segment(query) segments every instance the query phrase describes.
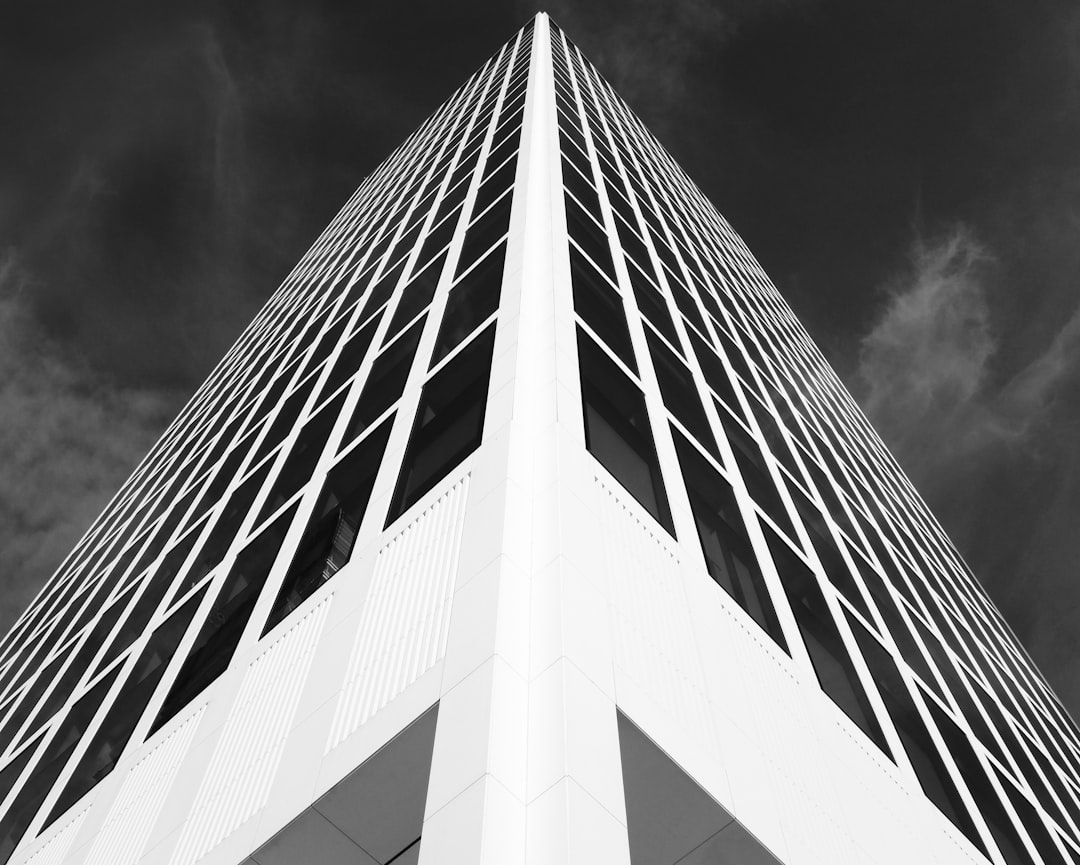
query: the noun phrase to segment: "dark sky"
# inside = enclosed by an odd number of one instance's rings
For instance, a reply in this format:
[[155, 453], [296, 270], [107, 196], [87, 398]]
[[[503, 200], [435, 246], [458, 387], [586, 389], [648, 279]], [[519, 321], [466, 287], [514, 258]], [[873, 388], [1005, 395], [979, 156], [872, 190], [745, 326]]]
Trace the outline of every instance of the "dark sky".
[[1080, 709], [1080, 149], [1080, 10], [1064, 0], [842, 0], [570, 2], [289, 3], [79, 4], [17, 0], [0, 15], [0, 625], [5, 629], [281, 279], [362, 179], [532, 13], [545, 7], [587, 53], [743, 236], [868, 414], [1075, 717]]

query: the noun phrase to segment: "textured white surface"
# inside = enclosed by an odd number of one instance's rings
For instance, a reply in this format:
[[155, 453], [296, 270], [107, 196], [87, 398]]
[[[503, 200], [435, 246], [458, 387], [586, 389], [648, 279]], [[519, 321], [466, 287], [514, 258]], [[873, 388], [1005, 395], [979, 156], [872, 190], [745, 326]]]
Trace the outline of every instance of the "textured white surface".
[[205, 702], [189, 715], [129, 770], [105, 821], [95, 839], [86, 861], [86, 865], [128, 865], [137, 861], [151, 832], [178, 771], [187, 754], [206, 707]]
[[31, 854], [25, 861], [26, 865], [61, 865], [64, 861], [89, 811], [87, 807], [70, 819], [63, 825], [40, 847]]
[[425, 509], [379, 550], [372, 579], [327, 747], [327, 753], [357, 730], [363, 723], [440, 660], [445, 652], [469, 478], [465, 476]]
[[252, 817], [266, 802], [288, 733], [291, 728], [332, 597], [328, 595], [253, 661], [246, 672], [224, 730], [217, 744], [188, 819], [172, 857], [172, 865], [187, 865], [198, 860]]
[[601, 512], [602, 538], [615, 642], [615, 662], [659, 703], [668, 706], [684, 725], [705, 742], [715, 745], [715, 735], [701, 681], [702, 674], [693, 637], [692, 623], [681, 583], [680, 561], [657, 534], [658, 528], [654, 522], [641, 520], [622, 499], [626, 494], [597, 479]]

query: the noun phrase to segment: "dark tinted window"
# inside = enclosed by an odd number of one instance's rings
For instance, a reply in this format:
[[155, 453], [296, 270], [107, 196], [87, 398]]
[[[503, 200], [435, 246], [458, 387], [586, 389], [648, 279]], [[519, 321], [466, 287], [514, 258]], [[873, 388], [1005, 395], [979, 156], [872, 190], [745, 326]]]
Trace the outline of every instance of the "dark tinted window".
[[194, 596], [155, 630], [123, 686], [108, 711], [93, 739], [74, 770], [47, 821], [46, 826], [61, 815], [114, 768], [187, 629], [202, 598], [202, 591]]
[[228, 666], [245, 629], [246, 625], [292, 520], [294, 507], [281, 515], [239, 553], [223, 584], [210, 612], [154, 722], [151, 732], [158, 729], [214, 681]]
[[426, 320], [426, 316], [418, 320], [397, 340], [383, 350], [373, 363], [346, 431], [344, 441], [349, 441], [365, 429], [399, 399], [403, 391]]
[[407, 509], [480, 445], [482, 434], [495, 328], [491, 325], [426, 383], [422, 393], [387, 521], [387, 525]]
[[779, 576], [822, 689], [886, 754], [890, 754], [881, 729], [867, 698], [816, 577], [777, 534], [765, 525], [764, 531]]
[[505, 242], [491, 252], [482, 262], [463, 276], [450, 292], [433, 353], [432, 367], [441, 360], [498, 308], [502, 282], [506, 247]]
[[510, 215], [511, 195], [508, 194], [470, 225], [467, 229], [460, 256], [457, 273], [461, 274], [466, 270], [499, 240], [508, 230]]
[[853, 616], [847, 618], [864, 659], [926, 796], [981, 850], [985, 849], [965, 805], [944, 763], [890, 654]]
[[77, 701], [60, 724], [36, 766], [8, 809], [0, 818], [0, 861], [6, 861], [26, 830], [75, 748], [80, 742], [113, 682], [119, 670], [113, 670]]
[[661, 341], [651, 334], [647, 333], [649, 347], [664, 403], [671, 412], [696, 439], [715, 457], [720, 458], [717, 446], [702, 405], [698, 391], [689, 369]]
[[574, 306], [577, 313], [632, 371], [638, 372], [629, 333], [622, 298], [616, 289], [571, 244], [570, 249], [570, 259]]
[[345, 398], [343, 393], [321, 410], [302, 427], [277, 477], [273, 483], [256, 523], [258, 525], [296, 493], [311, 477], [315, 467], [321, 457], [330, 433], [338, 417]]
[[673, 431], [677, 453], [706, 563], [710, 575], [786, 652], [787, 646], [768, 591], [756, 561], [748, 535], [731, 486], [680, 433]]
[[233, 492], [199, 552], [196, 556], [182, 584], [181, 593], [194, 585], [212, 570], [222, 558], [235, 539], [241, 525], [248, 514], [249, 510], [267, 475], [270, 467], [268, 462], [257, 470], [238, 487]]
[[437, 286], [445, 259], [445, 255], [440, 255], [420, 273], [413, 277], [404, 289], [396, 310], [388, 330], [387, 342], [405, 325], [430, 304]]
[[345, 343], [323, 387], [323, 393], [328, 395], [335, 391], [358, 371], [363, 361], [374, 336], [375, 331], [381, 318], [381, 314], [371, 320]]
[[581, 379], [586, 446], [598, 460], [670, 533], [674, 532], [644, 398], [640, 390], [604, 353], [594, 342], [579, 329], [577, 338]]
[[363, 519], [393, 421], [392, 416], [329, 471], [317, 504], [290, 566], [264, 629], [265, 634], [333, 576], [349, 560], [356, 536]]

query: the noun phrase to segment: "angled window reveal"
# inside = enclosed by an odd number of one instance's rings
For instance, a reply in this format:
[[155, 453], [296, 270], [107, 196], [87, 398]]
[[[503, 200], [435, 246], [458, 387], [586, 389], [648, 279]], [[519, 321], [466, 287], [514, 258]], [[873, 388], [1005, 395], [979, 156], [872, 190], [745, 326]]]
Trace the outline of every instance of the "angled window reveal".
[[511, 212], [512, 194], [507, 194], [470, 224], [466, 232], [458, 264], [457, 273], [462, 274], [500, 239], [507, 233]]
[[362, 364], [382, 316], [381, 312], [369, 321], [345, 343], [323, 387], [323, 395], [329, 395], [336, 391], [340, 386], [357, 372]]
[[637, 368], [621, 295], [571, 243], [570, 248], [570, 266], [575, 310], [584, 321], [636, 375]]
[[650, 333], [646, 332], [649, 347], [664, 404], [672, 414], [701, 445], [719, 460], [719, 452], [696, 386], [690, 371], [664, 343]]
[[636, 384], [579, 328], [577, 335], [585, 430], [586, 448], [671, 535], [675, 535], [644, 398]]
[[313, 472], [325, 449], [328, 438], [340, 413], [345, 397], [344, 392], [308, 420], [300, 430], [282, 467], [272, 485], [260, 514], [255, 523], [256, 527], [289, 499], [310, 480]]
[[161, 566], [150, 576], [147, 584], [133, 607], [124, 618], [120, 628], [99, 664], [99, 669], [103, 668], [131, 645], [143, 632], [171, 585], [173, 578], [186, 557], [198, 535], [198, 528], [188, 534], [166, 557]]
[[114, 768], [185, 633], [202, 599], [203, 591], [199, 591], [155, 630], [119, 693], [112, 703], [96, 734], [74, 770], [46, 822], [50, 824], [83, 796]]
[[270, 863], [376, 863], [391, 865], [415, 865], [418, 861], [438, 710], [437, 705], [429, 709], [378, 751], [329, 790], [252, 854], [251, 861]]
[[815, 575], [778, 534], [766, 525], [763, 530], [778, 573], [822, 690], [848, 715], [887, 756], [891, 755], [878, 721], [864, 691], [855, 668]]
[[481, 444], [491, 364], [495, 328], [493, 323], [428, 380], [424, 386], [387, 520], [388, 526]]
[[192, 587], [207, 575], [221, 560], [232, 544], [245, 518], [269, 471], [269, 463], [265, 463], [234, 490], [206, 540], [197, 554], [178, 592], [182, 593]]
[[[5, 800], [40, 743], [40, 740], [27, 747], [13, 760], [0, 771], [0, 801]], [[19, 826], [17, 822], [9, 816], [14, 807], [0, 819], [0, 862], [7, 861], [25, 830], [25, 825]]]
[[436, 365], [498, 309], [504, 269], [506, 244], [502, 243], [491, 252], [475, 267], [464, 274], [450, 292], [434, 348], [431, 366]]
[[276, 558], [292, 520], [295, 506], [278, 517], [240, 552], [224, 581], [204, 624], [174, 682], [150, 731], [156, 731], [223, 673], [228, 666], [243, 634], [252, 611]]
[[426, 315], [418, 320], [395, 341], [385, 348], [375, 360], [362, 390], [344, 436], [346, 442], [351, 440], [376, 420], [400, 398], [407, 380], [424, 327]]
[[75, 749], [81, 741], [116, 678], [118, 670], [114, 669], [100, 680], [76, 702], [59, 725], [34, 769], [21, 786], [17, 795], [5, 813], [0, 816], [0, 862], [6, 862], [23, 835]]
[[770, 596], [759, 568], [731, 486], [686, 438], [673, 429], [676, 450], [709, 574], [758, 624], [785, 652], [788, 648]]
[[847, 615], [848, 620], [857, 643], [884, 704], [925, 794], [981, 851], [985, 849], [969, 813], [899, 671], [891, 654], [853, 616]]
[[392, 415], [330, 470], [307, 528], [300, 541], [266, 624], [263, 633], [267, 633], [335, 574], [350, 558], [357, 533], [362, 522], [393, 422]]
[[429, 305], [433, 297], [441, 275], [446, 254], [439, 256], [412, 278], [403, 290], [393, 317], [389, 326], [384, 344], [388, 343], [404, 326]]

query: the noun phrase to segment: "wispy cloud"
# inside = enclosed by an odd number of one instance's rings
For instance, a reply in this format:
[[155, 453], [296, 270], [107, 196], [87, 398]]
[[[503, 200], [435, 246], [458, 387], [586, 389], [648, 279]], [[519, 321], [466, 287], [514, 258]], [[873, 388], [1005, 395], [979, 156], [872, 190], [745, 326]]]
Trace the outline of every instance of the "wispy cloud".
[[996, 409], [986, 387], [997, 346], [982, 276], [993, 258], [967, 227], [959, 226], [938, 237], [917, 239], [912, 248], [908, 268], [886, 286], [888, 300], [874, 326], [862, 339], [858, 370], [862, 405], [915, 474], [932, 479], [939, 464], [953, 462], [983, 448], [1012, 442], [1024, 434], [1025, 420]]
[[942, 234], [913, 242], [908, 268], [885, 284], [887, 300], [873, 327], [862, 337], [858, 368], [861, 403], [912, 472], [928, 485], [957, 474], [969, 460], [989, 457], [998, 449], [1036, 450], [1054, 411], [1061, 387], [1080, 367], [1080, 306], [1075, 309], [1044, 348], [1017, 369], [1004, 373], [994, 368], [999, 346], [986, 284], [996, 259], [970, 228], [960, 225]]
[[[1003, 314], [991, 299], [997, 259], [970, 229], [960, 225], [940, 235], [915, 240], [907, 267], [886, 284], [887, 299], [876, 321], [863, 338], [857, 373], [856, 397], [963, 552], [979, 578], [1069, 703], [1080, 701], [1080, 643], [1073, 627], [1080, 610], [1080, 584], [1077, 580], [1075, 525], [1080, 516], [1080, 464], [1075, 445], [1080, 419], [1080, 306], [1068, 312], [1039, 350], [1002, 370], [1002, 340], [995, 334], [994, 318]], [[1010, 321], [1013, 330], [1025, 322]]]

